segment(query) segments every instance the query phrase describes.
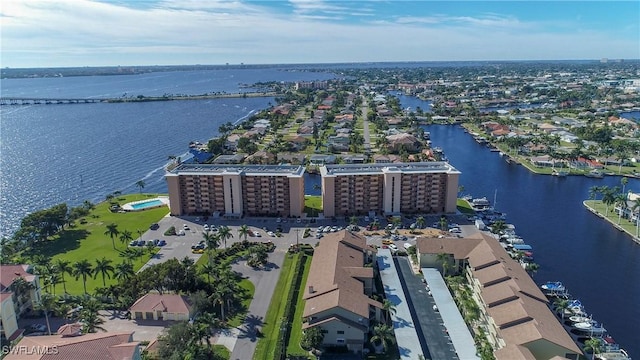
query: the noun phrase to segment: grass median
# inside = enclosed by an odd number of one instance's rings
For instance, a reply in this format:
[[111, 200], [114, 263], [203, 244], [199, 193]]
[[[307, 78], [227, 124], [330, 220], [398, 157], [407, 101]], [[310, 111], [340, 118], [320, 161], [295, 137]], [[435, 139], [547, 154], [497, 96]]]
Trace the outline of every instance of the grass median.
[[276, 345], [281, 329], [286, 303], [289, 294], [292, 290], [291, 286], [295, 272], [296, 265], [300, 256], [304, 255], [300, 253], [294, 254], [287, 254], [283, 263], [278, 281], [276, 285], [264, 323], [262, 331], [263, 336], [259, 341], [256, 348], [253, 359], [256, 360], [269, 360], [273, 359]]

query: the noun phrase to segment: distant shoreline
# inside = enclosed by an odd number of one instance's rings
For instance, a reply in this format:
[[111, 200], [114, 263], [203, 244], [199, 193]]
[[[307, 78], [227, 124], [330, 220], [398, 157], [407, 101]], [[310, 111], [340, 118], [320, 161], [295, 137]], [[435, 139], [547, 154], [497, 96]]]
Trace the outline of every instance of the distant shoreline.
[[139, 95], [135, 97], [117, 98], [106, 98], [102, 99], [96, 98], [13, 98], [0, 98], [1, 105], [20, 105], [43, 104], [59, 104], [92, 103], [119, 103], [142, 102], [185, 100], [200, 100], [209, 99], [232, 98], [246, 98], [269, 97], [274, 97], [279, 94], [275, 92], [247, 92], [245, 93], [222, 93], [195, 95], [182, 95], [160, 96], [149, 96]]

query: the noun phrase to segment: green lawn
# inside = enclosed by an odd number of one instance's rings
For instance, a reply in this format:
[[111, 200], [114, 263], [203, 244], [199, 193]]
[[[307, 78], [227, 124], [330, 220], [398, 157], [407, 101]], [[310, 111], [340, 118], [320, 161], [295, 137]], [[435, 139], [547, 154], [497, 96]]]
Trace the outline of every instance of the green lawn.
[[617, 213], [613, 210], [615, 206], [610, 206], [608, 210], [605, 204], [600, 200], [585, 200], [585, 205], [590, 208], [595, 210], [599, 215], [608, 220], [615, 226], [631, 235], [631, 236], [635, 236], [637, 230], [636, 227], [636, 223], [632, 222], [625, 218], [620, 218]]
[[[148, 230], [150, 224], [157, 222], [168, 213], [168, 208], [164, 207], [137, 212], [117, 213], [110, 212], [108, 202], [98, 203], [93, 211], [81, 221], [76, 221], [75, 227], [67, 228], [59, 234], [47, 241], [36, 245], [25, 256], [40, 254], [51, 259], [52, 263], [59, 259], [63, 259], [74, 263], [85, 258], [94, 265], [96, 260], [105, 257], [113, 261], [112, 266], [126, 260], [121, 255], [122, 250], [126, 249], [129, 244], [123, 244], [118, 238], [114, 239], [116, 249], [113, 248], [111, 238], [105, 234], [107, 224], [116, 223], [119, 231], [129, 230], [134, 238], [138, 237], [138, 230], [143, 232]], [[65, 277], [67, 291], [71, 294], [78, 295], [84, 293], [82, 278], [77, 280], [66, 273]], [[157, 197], [159, 194], [131, 194], [119, 196], [117, 200], [121, 205], [133, 201]], [[94, 278], [87, 278], [87, 290], [90, 294], [98, 287], [103, 287], [101, 274]], [[136, 271], [150, 259], [151, 255], [145, 250], [145, 254], [136, 260], [133, 264]], [[56, 293], [61, 295], [63, 287], [60, 283], [56, 288]], [[106, 285], [117, 283], [114, 279], [106, 279]], [[163, 229], [158, 229], [158, 236], [161, 237]]]
[[306, 195], [305, 196], [305, 206], [304, 211], [307, 215], [308, 216], [317, 216], [318, 214], [322, 212], [322, 196]]
[[278, 281], [274, 290], [274, 295], [271, 300], [262, 331], [263, 336], [257, 344], [253, 359], [256, 360], [269, 360], [273, 358], [276, 344], [279, 335], [285, 308], [286, 300], [291, 289], [291, 285], [295, 271], [295, 266], [301, 253], [295, 254], [287, 254], [283, 263]]
[[228, 349], [223, 345], [212, 345], [216, 354], [219, 354], [222, 358], [226, 359], [230, 359], [231, 351]]
[[228, 319], [228, 326], [231, 328], [240, 326], [243, 322], [245, 318], [249, 308], [251, 302], [254, 296], [255, 290], [255, 286], [250, 280], [246, 279], [242, 279], [239, 284], [240, 287], [246, 291], [246, 296], [242, 301], [242, 307], [244, 311], [236, 313], [233, 318]]
[[[294, 316], [288, 345], [287, 346], [287, 354], [298, 355], [296, 354], [305, 355], [309, 353], [300, 347], [300, 343], [302, 336], [302, 318], [305, 302], [303, 299], [304, 291], [299, 291], [299, 292], [296, 304], [296, 310]], [[300, 290], [303, 290], [307, 281], [311, 264], [311, 258], [309, 257], [305, 264]]]

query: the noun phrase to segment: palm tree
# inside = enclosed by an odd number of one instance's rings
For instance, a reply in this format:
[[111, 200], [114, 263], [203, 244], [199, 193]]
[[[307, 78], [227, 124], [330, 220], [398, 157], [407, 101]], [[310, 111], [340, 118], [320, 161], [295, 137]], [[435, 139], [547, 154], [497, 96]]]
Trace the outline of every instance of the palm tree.
[[387, 317], [387, 323], [389, 323], [391, 319], [391, 314], [395, 314], [396, 313], [396, 309], [394, 304], [388, 299], [384, 299], [383, 304], [382, 302], [383, 307], [383, 311], [384, 310]]
[[639, 235], [640, 219], [640, 198], [636, 198], [633, 203], [632, 207], [631, 208], [636, 218], [636, 237], [640, 236]]
[[81, 309], [79, 318], [84, 325], [83, 328], [83, 332], [88, 333], [94, 333], [98, 330], [105, 331], [107, 330], [100, 326], [105, 322], [103, 318], [99, 315], [99, 311], [103, 309], [101, 303], [94, 298], [88, 298], [83, 303], [82, 311]]
[[70, 265], [70, 261], [68, 261], [61, 259], [57, 259], [55, 265], [57, 269], [61, 276], [62, 281], [65, 294], [67, 293], [66, 287], [66, 283], [65, 274], [67, 274], [72, 275], [73, 271], [73, 267]]
[[206, 263], [200, 267], [200, 272], [201, 274], [205, 274], [207, 277], [207, 282], [210, 283], [211, 283], [211, 274], [212, 274], [216, 271], [215, 266], [210, 263]]
[[61, 277], [56, 267], [54, 267], [52, 271], [48, 274], [46, 280], [53, 290], [53, 294], [55, 297], [56, 291], [56, 285], [60, 283], [61, 281]]
[[423, 216], [419, 216], [416, 220], [416, 226], [419, 228], [424, 228], [426, 224], [426, 221], [424, 217]]
[[591, 338], [585, 341], [585, 346], [584, 350], [587, 351], [591, 351], [592, 355], [591, 360], [595, 359], [595, 354], [600, 353], [601, 351], [601, 341], [596, 338]]
[[73, 264], [73, 274], [77, 281], [81, 276], [83, 280], [84, 293], [87, 294], [86, 283], [87, 277], [93, 275], [93, 269], [91, 263], [87, 259], [83, 259]]
[[625, 192], [626, 185], [627, 185], [629, 180], [628, 177], [624, 176], [621, 180], [622, 188], [622, 192], [620, 193], [624, 194]]
[[244, 237], [244, 241], [246, 242], [250, 231], [249, 227], [245, 224], [244, 224], [238, 229], [238, 233], [239, 237]]
[[225, 249], [226, 247], [226, 243], [227, 239], [232, 238], [233, 238], [233, 234], [231, 233], [231, 229], [227, 226], [222, 226], [219, 230], [218, 234], [220, 241], [221, 239], [224, 243]]
[[447, 271], [449, 264], [449, 254], [445, 253], [439, 253], [437, 256], [437, 261], [441, 263], [442, 267], [442, 275], [445, 276], [446, 276]]
[[569, 305], [569, 301], [565, 299], [557, 299], [554, 303], [555, 310], [556, 312], [560, 312], [563, 322], [564, 321], [565, 311], [568, 307]]
[[133, 240], [132, 232], [128, 230], [125, 230], [120, 233], [120, 237], [119, 238], [122, 243], [125, 244]]
[[34, 305], [36, 310], [41, 310], [44, 312], [48, 333], [48, 335], [51, 335], [51, 328], [49, 320], [49, 312], [55, 310], [57, 303], [56, 297], [53, 295], [45, 293], [40, 296], [40, 302]]
[[394, 343], [395, 337], [393, 330], [389, 325], [383, 324], [378, 324], [374, 326], [373, 335], [370, 340], [371, 343], [381, 343], [383, 347], [385, 353], [386, 353], [390, 344]]
[[219, 246], [219, 239], [218, 234], [213, 233], [203, 232], [203, 239], [205, 242], [207, 249], [208, 256], [210, 264], [213, 260], [212, 256], [212, 252], [218, 248]]
[[446, 230], [448, 226], [448, 222], [446, 217], [442, 216], [441, 218], [440, 216], [439, 225], [441, 230], [444, 231]]
[[115, 266], [113, 273], [114, 278], [118, 280], [119, 281], [125, 281], [132, 277], [135, 273], [132, 263], [122, 262]]
[[145, 183], [143, 180], [140, 180], [136, 182], [135, 184], [139, 189], [140, 194], [141, 192], [144, 188], [146, 184]]
[[102, 276], [103, 282], [103, 286], [106, 287], [106, 285], [105, 276], [109, 278], [111, 278], [110, 272], [111, 274], [114, 272], [114, 268], [111, 264], [112, 260], [105, 257], [101, 258], [103, 259], [96, 259], [96, 265], [94, 269], [94, 276], [93, 274], [94, 280], [100, 273]]
[[357, 225], [358, 220], [357, 216], [353, 215], [355, 216], [351, 216], [350, 221], [350, 225]]
[[494, 233], [498, 234], [503, 231], [507, 229], [507, 227], [505, 221], [501, 220], [496, 220], [491, 226], [491, 231]]
[[613, 191], [613, 189], [609, 188], [607, 188], [603, 190], [602, 195], [602, 201], [606, 208], [605, 216], [608, 216], [609, 207], [613, 204], [615, 203], [615, 193], [618, 191]]
[[116, 249], [114, 240], [120, 233], [118, 229], [117, 228], [117, 224], [113, 223], [107, 225], [107, 229], [104, 233], [104, 235], [106, 235], [110, 237], [112, 241], [113, 248]]
[[616, 194], [615, 197], [615, 204], [619, 207], [618, 214], [618, 226], [621, 222], [621, 219], [623, 214], [626, 210], [628, 206], [627, 205], [627, 200], [626, 195], [622, 194]]

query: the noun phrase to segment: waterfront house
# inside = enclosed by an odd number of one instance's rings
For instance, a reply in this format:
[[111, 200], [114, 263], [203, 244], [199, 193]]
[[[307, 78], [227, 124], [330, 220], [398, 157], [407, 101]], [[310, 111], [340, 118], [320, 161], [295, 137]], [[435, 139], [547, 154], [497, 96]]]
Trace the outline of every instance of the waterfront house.
[[304, 293], [303, 330], [319, 327], [324, 335], [322, 345], [326, 347], [344, 348], [355, 353], [361, 353], [368, 342], [368, 335], [373, 325], [382, 319], [382, 304], [371, 298], [374, 289], [372, 257], [364, 236], [343, 230], [325, 236], [315, 249], [306, 283], [303, 288]]
[[24, 337], [16, 346], [13, 353], [9, 353], [3, 360], [52, 360], [56, 359], [73, 360], [141, 360], [141, 350], [138, 342], [133, 342], [133, 333], [112, 333], [99, 332], [70, 337], [58, 335]]
[[185, 295], [171, 294], [163, 294], [149, 293], [138, 299], [129, 309], [132, 320], [155, 320], [188, 321], [192, 316], [192, 305], [189, 299]]
[[23, 265], [0, 265], [0, 300], [1, 304], [0, 313], [0, 338], [3, 344], [7, 344], [17, 339], [23, 332], [18, 326], [17, 322], [19, 318], [29, 314], [33, 311], [36, 304], [39, 303], [41, 291], [38, 276], [34, 274], [31, 265], [21, 264]]
[[215, 164], [239, 164], [243, 162], [246, 157], [246, 154], [236, 153], [237, 154], [229, 155], [220, 155], [213, 160], [214, 165]]
[[385, 136], [388, 142], [388, 150], [394, 152], [398, 152], [402, 149], [408, 152], [418, 152], [422, 145], [420, 141], [414, 136], [410, 134], [406, 133], [402, 133], [398, 134]]

